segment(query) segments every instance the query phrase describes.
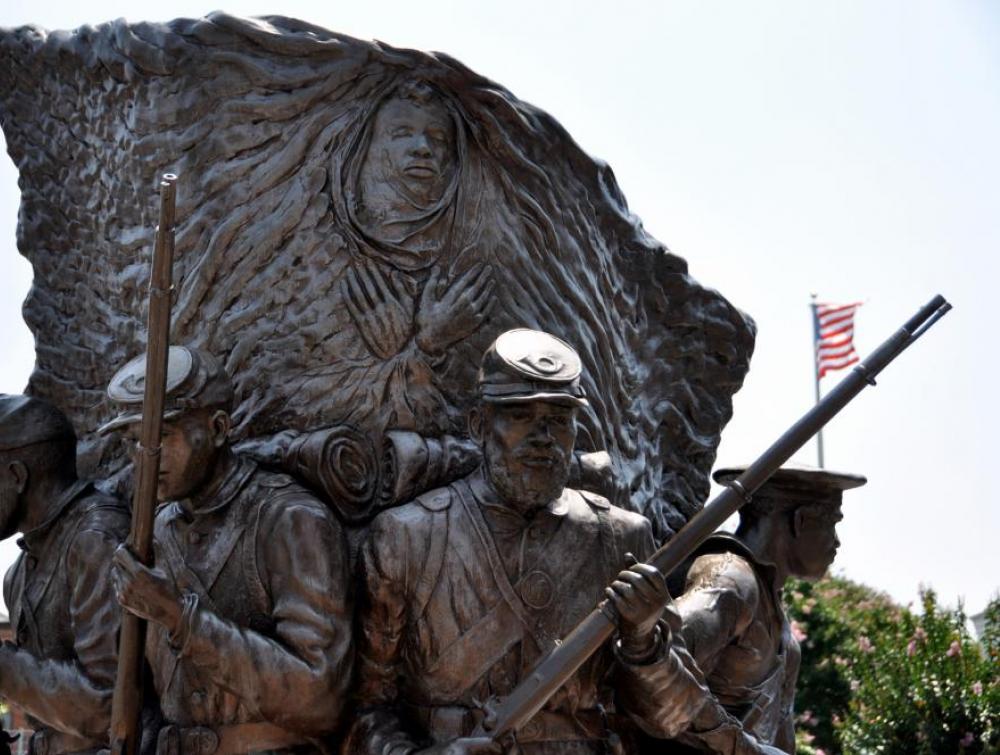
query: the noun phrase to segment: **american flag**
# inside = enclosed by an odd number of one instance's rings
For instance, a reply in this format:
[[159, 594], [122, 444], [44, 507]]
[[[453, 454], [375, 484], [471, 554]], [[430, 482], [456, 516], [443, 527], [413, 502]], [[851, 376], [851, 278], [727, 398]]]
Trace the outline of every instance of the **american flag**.
[[829, 372], [845, 368], [859, 361], [859, 357], [854, 348], [853, 341], [855, 312], [861, 303], [846, 304], [814, 303], [815, 346], [818, 378], [822, 378]]

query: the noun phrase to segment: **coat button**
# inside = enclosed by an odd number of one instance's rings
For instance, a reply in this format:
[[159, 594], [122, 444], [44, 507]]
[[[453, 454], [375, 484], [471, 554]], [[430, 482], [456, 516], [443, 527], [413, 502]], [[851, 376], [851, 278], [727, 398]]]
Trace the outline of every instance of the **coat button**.
[[200, 543], [202, 539], [201, 533], [194, 531], [190, 531], [188, 535], [188, 542], [193, 545], [196, 545]]
[[199, 690], [192, 693], [191, 696], [191, 701], [195, 706], [200, 706], [204, 703], [206, 696], [204, 692]]

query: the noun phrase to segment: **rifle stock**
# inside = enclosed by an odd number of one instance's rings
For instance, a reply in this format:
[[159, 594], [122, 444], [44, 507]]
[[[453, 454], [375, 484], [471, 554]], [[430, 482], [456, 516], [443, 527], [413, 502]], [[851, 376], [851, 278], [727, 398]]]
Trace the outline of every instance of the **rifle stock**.
[[[693, 517], [669, 542], [647, 560], [666, 576], [684, 563], [704, 541], [750, 498], [784, 463], [868, 385], [875, 385], [875, 377], [952, 307], [939, 294], [922, 308], [895, 333], [860, 363], [825, 397], [792, 426], [735, 480]], [[499, 741], [527, 723], [598, 648], [612, 636], [616, 628], [616, 616], [608, 601], [602, 601], [593, 612], [571, 631], [506, 698], [489, 701], [484, 721], [476, 731], [476, 736], [489, 736]]]
[[[160, 211], [150, 277], [147, 329], [147, 356], [139, 447], [135, 463], [131, 527], [128, 545], [143, 564], [151, 566], [153, 559], [153, 531], [157, 498], [161, 436], [165, 397], [171, 307], [176, 175], [164, 174], [159, 185]], [[141, 734], [142, 674], [147, 623], [122, 608], [117, 675], [112, 706], [110, 739], [112, 755], [136, 755], [139, 749]]]

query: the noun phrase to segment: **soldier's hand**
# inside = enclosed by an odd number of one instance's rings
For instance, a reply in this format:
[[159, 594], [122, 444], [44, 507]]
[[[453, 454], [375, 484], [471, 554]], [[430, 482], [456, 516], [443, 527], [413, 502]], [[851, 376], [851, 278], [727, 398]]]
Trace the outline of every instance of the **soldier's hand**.
[[113, 561], [112, 577], [118, 602], [126, 609], [139, 617], [162, 625], [172, 633], [179, 627], [182, 610], [180, 595], [172, 581], [161, 570], [147, 567], [140, 562], [124, 543], [116, 549]]
[[657, 625], [670, 598], [664, 578], [656, 568], [648, 564], [638, 562], [630, 552], [625, 558], [633, 565], [620, 573], [612, 584], [604, 590], [618, 613], [622, 648], [628, 655], [640, 655], [652, 649]]
[[470, 737], [456, 739], [449, 742], [437, 745], [418, 751], [417, 755], [502, 755], [503, 749], [499, 743], [488, 737]]

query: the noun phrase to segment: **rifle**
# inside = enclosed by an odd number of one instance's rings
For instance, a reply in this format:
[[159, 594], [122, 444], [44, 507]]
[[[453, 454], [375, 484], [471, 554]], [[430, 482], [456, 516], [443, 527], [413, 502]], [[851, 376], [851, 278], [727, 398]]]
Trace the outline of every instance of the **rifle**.
[[[875, 377], [949, 310], [952, 306], [939, 294], [865, 359], [826, 396], [791, 427], [737, 478], [690, 520], [672, 539], [649, 558], [648, 562], [666, 576], [674, 571], [732, 514], [748, 502], [753, 494], [798, 450], [868, 385], [875, 385]], [[488, 736], [499, 742], [527, 723], [549, 699], [616, 631], [617, 617], [609, 601], [604, 600], [560, 642], [506, 698], [489, 700], [485, 706], [485, 718], [472, 736]]]
[[[142, 564], [153, 565], [153, 535], [160, 461], [160, 447], [166, 388], [167, 360], [171, 314], [172, 272], [174, 245], [174, 222], [177, 175], [166, 173], [159, 184], [160, 211], [150, 276], [147, 330], [147, 350], [140, 436], [136, 463], [131, 525], [128, 545]], [[121, 625], [117, 674], [112, 706], [110, 737], [112, 755], [137, 755], [140, 746], [143, 680], [142, 676], [146, 631], [145, 621], [123, 609]]]

